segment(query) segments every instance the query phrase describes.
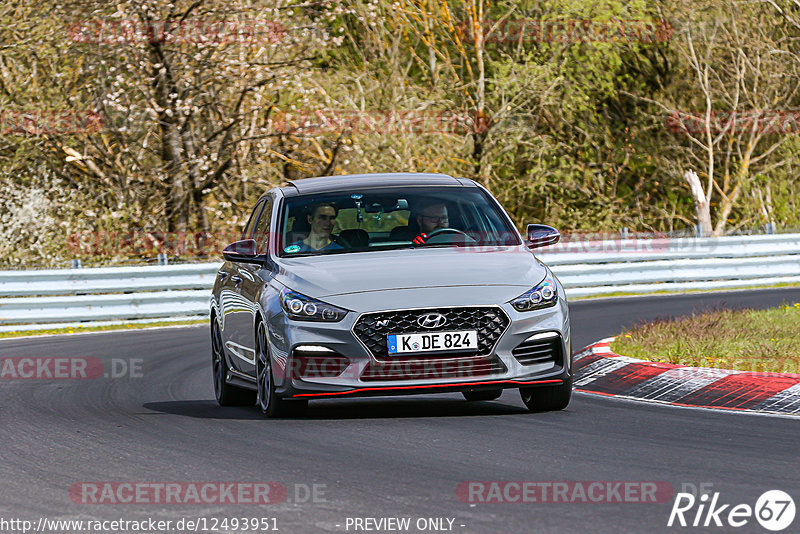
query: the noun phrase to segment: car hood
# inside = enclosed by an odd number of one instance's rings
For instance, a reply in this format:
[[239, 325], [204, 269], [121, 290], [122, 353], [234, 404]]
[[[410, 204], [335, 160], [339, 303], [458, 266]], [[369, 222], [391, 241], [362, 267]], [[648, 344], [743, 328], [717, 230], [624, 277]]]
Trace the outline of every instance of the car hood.
[[276, 259], [278, 271], [275, 277], [278, 282], [294, 290], [315, 298], [322, 298], [368, 292], [412, 289], [478, 286], [489, 289], [494, 286], [501, 294], [509, 293], [512, 298], [537, 284], [545, 277], [546, 269], [525, 246], [495, 247], [489, 249], [455, 247], [423, 249], [423, 248]]

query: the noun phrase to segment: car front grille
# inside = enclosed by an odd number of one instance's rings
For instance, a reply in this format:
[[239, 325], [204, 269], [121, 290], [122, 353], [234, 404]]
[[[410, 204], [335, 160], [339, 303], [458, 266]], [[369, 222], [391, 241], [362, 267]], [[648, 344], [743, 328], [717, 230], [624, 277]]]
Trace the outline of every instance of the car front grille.
[[474, 357], [468, 358], [437, 360], [397, 360], [376, 363], [370, 362], [361, 375], [361, 380], [366, 382], [377, 381], [406, 380], [433, 379], [463, 379], [481, 377], [504, 373], [508, 370], [497, 357]]
[[[375, 358], [382, 359], [389, 357], [386, 337], [390, 334], [428, 333], [454, 331], [476, 330], [478, 335], [478, 347], [474, 350], [459, 352], [463, 357], [489, 355], [508, 326], [509, 320], [506, 314], [498, 307], [455, 307], [451, 308], [434, 308], [368, 313], [361, 316], [353, 327], [353, 331]], [[420, 316], [437, 312], [445, 316], [447, 320], [442, 327], [430, 329], [422, 328], [417, 322]], [[452, 357], [452, 353], [448, 353], [424, 353], [391, 355], [391, 359], [412, 357], [416, 359], [425, 359], [447, 357]]]
[[563, 361], [561, 337], [557, 334], [546, 333], [530, 338], [512, 350], [512, 355], [523, 365], [531, 365], [551, 362], [557, 365], [561, 365]]

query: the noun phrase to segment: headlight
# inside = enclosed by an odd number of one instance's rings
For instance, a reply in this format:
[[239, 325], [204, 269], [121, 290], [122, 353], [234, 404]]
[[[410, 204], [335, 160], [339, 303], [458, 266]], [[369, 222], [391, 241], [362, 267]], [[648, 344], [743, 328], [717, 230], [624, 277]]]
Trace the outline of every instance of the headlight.
[[534, 310], [554, 306], [558, 299], [557, 288], [552, 274], [548, 271], [544, 280], [531, 290], [512, 300], [510, 303], [516, 310], [521, 312]]
[[311, 298], [286, 288], [281, 290], [280, 297], [281, 305], [283, 309], [290, 318], [297, 320], [335, 322], [342, 320], [347, 313], [347, 311]]

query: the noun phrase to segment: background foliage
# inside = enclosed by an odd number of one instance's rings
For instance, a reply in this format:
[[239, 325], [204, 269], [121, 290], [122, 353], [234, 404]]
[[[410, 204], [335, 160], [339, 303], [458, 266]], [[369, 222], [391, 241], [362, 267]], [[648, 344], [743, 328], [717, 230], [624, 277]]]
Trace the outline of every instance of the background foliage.
[[[241, 227], [256, 197], [269, 187], [316, 175], [395, 171], [440, 172], [476, 179], [490, 188], [519, 223], [544, 221], [564, 231], [676, 231], [694, 226], [699, 203], [683, 175], [695, 170], [704, 191], [714, 234], [771, 223], [780, 228], [798, 228], [798, 121], [781, 131], [724, 124], [686, 130], [668, 121], [678, 113], [790, 113], [798, 109], [800, 10], [792, 1], [667, 0], [644, 2], [565, 0], [302, 0], [44, 1], [8, 0], [0, 9], [0, 263], [54, 265], [76, 256], [97, 259], [148, 257], [166, 242], [175, 255], [203, 255]], [[549, 39], [510, 30], [510, 23], [572, 20], [635, 26], [643, 22], [662, 29], [648, 37], [584, 39], [564, 30]], [[48, 112], [97, 113], [102, 126], [48, 127], [40, 117]], [[467, 117], [466, 126], [414, 130], [409, 117]], [[183, 233], [214, 236], [192, 251], [177, 243]], [[119, 244], [123, 235], [146, 236], [148, 245], [140, 249]], [[228, 34], [232, 20], [258, 31], [245, 37]], [[124, 35], [113, 23], [135, 25], [142, 35]], [[146, 32], [169, 20], [172, 33]], [[383, 127], [373, 119], [382, 116], [398, 121]], [[228, 22], [222, 33], [211, 23]]]

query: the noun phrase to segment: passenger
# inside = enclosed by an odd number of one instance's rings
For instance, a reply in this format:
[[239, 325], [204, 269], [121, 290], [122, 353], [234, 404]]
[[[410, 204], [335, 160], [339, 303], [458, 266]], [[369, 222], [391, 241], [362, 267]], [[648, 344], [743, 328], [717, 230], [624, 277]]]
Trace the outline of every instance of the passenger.
[[308, 211], [307, 220], [310, 226], [310, 231], [308, 236], [304, 239], [296, 243], [300, 248], [299, 252], [310, 252], [324, 250], [332, 250], [343, 249], [344, 247], [333, 240], [332, 232], [338, 215], [338, 207], [332, 203], [321, 203], [308, 206]]

